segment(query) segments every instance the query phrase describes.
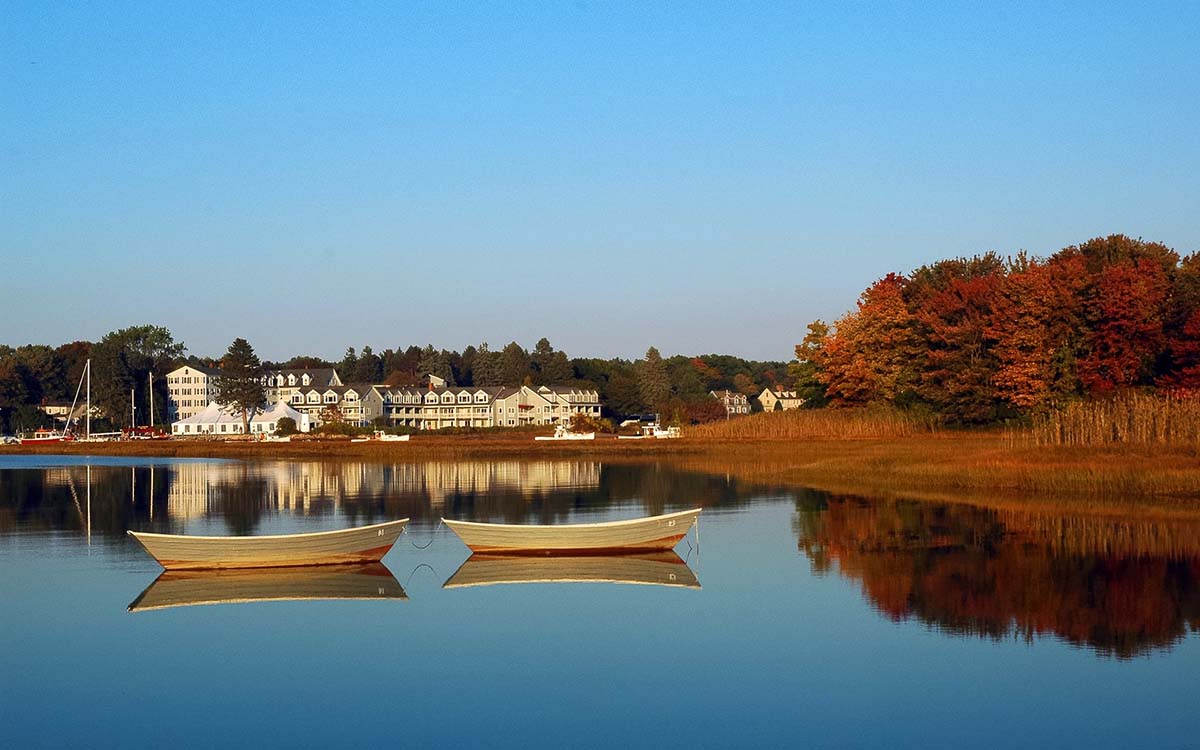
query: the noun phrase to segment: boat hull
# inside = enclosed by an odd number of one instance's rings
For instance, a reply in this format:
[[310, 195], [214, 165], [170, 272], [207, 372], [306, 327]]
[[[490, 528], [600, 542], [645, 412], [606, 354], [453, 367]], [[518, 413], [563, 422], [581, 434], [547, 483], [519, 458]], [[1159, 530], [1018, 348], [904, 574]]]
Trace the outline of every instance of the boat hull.
[[515, 525], [443, 520], [474, 553], [533, 554], [602, 554], [672, 550], [695, 524], [702, 509], [691, 510], [634, 520], [591, 524], [559, 525]]
[[257, 568], [378, 562], [387, 553], [403, 531], [408, 519], [330, 532], [269, 536], [241, 536], [209, 537], [129, 532], [163, 567], [169, 570], [237, 568]]
[[648, 585], [689, 588], [700, 588], [700, 584], [695, 574], [673, 550], [638, 554], [536, 557], [522, 555], [472, 554], [442, 587], [447, 589], [506, 584], [541, 583], [606, 583]]

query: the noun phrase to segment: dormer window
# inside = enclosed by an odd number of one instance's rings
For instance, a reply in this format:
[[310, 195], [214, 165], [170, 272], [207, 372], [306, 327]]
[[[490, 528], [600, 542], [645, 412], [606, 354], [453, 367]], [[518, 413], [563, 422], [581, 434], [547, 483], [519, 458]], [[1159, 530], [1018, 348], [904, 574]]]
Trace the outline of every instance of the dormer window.
[[289, 386], [296, 386], [296, 377], [292, 374], [287, 375], [287, 381]]
[[448, 392], [443, 395], [441, 399], [442, 403], [449, 404], [454, 403], [454, 395]]
[[470, 394], [464, 392], [459, 394], [458, 398], [458, 402], [466, 404], [466, 403], [470, 403]]
[[326, 393], [324, 397], [324, 402], [328, 404], [337, 403], [337, 398], [336, 394], [332, 393]]
[[303, 403], [303, 396], [299, 394], [292, 395], [292, 403], [298, 404]]
[[311, 378], [306, 372], [302, 377], [302, 385], [307, 386], [311, 384]]
[[315, 392], [309, 392], [307, 399], [308, 403], [313, 404], [320, 403], [320, 396]]

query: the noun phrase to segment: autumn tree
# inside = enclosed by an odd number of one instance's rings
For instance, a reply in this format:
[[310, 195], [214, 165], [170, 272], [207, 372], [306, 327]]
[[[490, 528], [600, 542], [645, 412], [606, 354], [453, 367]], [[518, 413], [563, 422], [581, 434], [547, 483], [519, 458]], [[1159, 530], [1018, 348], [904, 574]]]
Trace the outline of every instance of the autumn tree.
[[[824, 362], [824, 345], [830, 334], [830, 327], [820, 319], [809, 323], [804, 339], [795, 348], [796, 361], [788, 365], [788, 374], [805, 408], [819, 408], [827, 405], [826, 386], [818, 377]], [[755, 390], [749, 393], [741, 387], [737, 388], [750, 397], [762, 391], [751, 383]]]
[[901, 394], [912, 389], [915, 384], [913, 318], [908, 309], [903, 294], [907, 281], [902, 275], [892, 273], [876, 282], [862, 294], [856, 310], [840, 319], [823, 344], [823, 367], [817, 374], [818, 381], [826, 385], [826, 393], [832, 403], [840, 405], [865, 404], [878, 401], [895, 402]]

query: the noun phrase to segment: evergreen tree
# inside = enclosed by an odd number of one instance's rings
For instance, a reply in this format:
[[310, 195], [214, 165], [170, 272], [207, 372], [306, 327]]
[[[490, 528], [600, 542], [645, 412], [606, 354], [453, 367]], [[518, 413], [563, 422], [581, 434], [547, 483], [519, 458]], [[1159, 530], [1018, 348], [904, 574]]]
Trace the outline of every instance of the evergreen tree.
[[501, 372], [498, 353], [490, 351], [488, 343], [484, 342], [479, 345], [473, 359], [472, 372], [473, 384], [477, 386], [495, 386], [503, 384], [503, 377]]
[[343, 359], [338, 366], [339, 376], [345, 380], [352, 380], [357, 369], [358, 358], [354, 347], [348, 347]]
[[226, 407], [241, 413], [244, 433], [249, 435], [249, 421], [263, 407], [266, 397], [262, 377], [262, 365], [249, 342], [242, 338], [236, 338], [230, 346], [221, 362], [222, 375], [215, 379], [216, 401]]
[[652, 346], [647, 350], [644, 359], [637, 363], [636, 372], [636, 380], [639, 396], [646, 407], [659, 412], [664, 411], [669, 401], [671, 390], [671, 384], [666, 365], [657, 349]]
[[499, 363], [503, 384], [513, 386], [519, 386], [525, 383], [527, 377], [531, 375], [530, 355], [515, 341], [505, 346], [500, 353]]
[[530, 358], [536, 384], [543, 385], [563, 384], [574, 378], [574, 371], [564, 352], [554, 350], [548, 339], [544, 337], [538, 341]]
[[370, 346], [364, 346], [354, 368], [348, 375], [354, 382], [367, 383], [378, 383], [382, 381], [384, 373], [382, 359], [374, 353]]

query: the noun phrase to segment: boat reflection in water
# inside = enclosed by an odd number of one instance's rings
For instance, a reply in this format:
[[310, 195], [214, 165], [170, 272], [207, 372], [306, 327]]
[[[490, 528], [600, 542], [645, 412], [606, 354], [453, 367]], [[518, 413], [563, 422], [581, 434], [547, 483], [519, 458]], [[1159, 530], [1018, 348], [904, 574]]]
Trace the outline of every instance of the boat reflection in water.
[[477, 553], [468, 558], [442, 587], [447, 589], [502, 584], [541, 583], [609, 583], [650, 585], [699, 589], [701, 587], [696, 575], [681, 557], [672, 550], [639, 554], [533, 557], [526, 555], [509, 555], [486, 553]]
[[280, 601], [396, 599], [408, 599], [404, 589], [387, 567], [380, 563], [363, 564], [241, 569], [176, 570], [163, 572], [127, 608], [131, 612], [200, 605]]

